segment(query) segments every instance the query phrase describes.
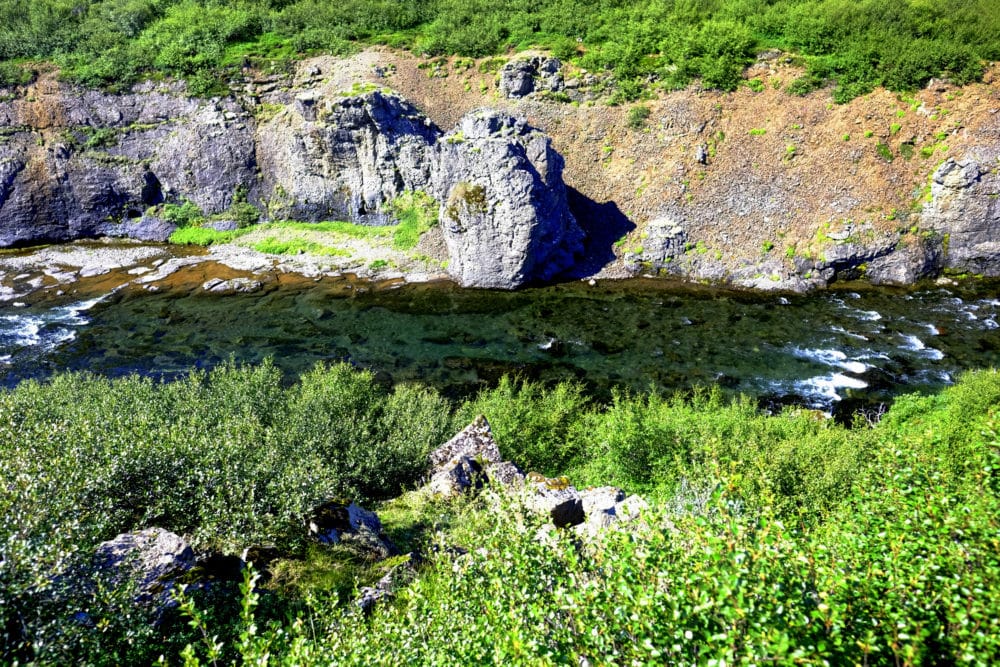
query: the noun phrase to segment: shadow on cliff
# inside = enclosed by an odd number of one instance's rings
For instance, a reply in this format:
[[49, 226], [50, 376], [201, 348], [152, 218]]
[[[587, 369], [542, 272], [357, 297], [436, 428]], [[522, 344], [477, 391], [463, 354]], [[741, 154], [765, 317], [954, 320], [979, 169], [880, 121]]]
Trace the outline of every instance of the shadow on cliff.
[[618, 207], [613, 201], [598, 203], [573, 188], [568, 188], [568, 204], [580, 227], [586, 235], [584, 242], [584, 255], [573, 267], [559, 275], [557, 279], [579, 279], [594, 275], [611, 262], [615, 260], [614, 243], [634, 229], [635, 225]]

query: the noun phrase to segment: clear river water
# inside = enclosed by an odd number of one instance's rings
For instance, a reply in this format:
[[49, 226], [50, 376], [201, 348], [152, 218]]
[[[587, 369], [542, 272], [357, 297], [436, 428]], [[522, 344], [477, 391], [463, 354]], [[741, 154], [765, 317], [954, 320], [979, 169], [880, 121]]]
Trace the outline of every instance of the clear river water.
[[595, 396], [606, 397], [612, 388], [676, 390], [709, 383], [758, 397], [764, 405], [794, 403], [840, 413], [888, 401], [902, 392], [937, 389], [953, 381], [962, 370], [997, 365], [1000, 355], [1000, 283], [983, 282], [908, 290], [838, 289], [807, 295], [765, 295], [647, 280], [565, 284], [511, 293], [461, 289], [447, 282], [381, 287], [332, 278], [274, 280], [255, 293], [216, 295], [181, 279], [154, 293], [137, 287], [92, 288], [89, 293], [48, 293], [25, 303], [0, 305], [0, 384], [5, 386], [67, 370], [86, 370], [113, 376], [135, 373], [167, 378], [226, 361], [257, 362], [271, 356], [291, 379], [317, 362], [343, 360], [375, 371], [383, 382], [421, 381], [453, 397], [464, 397], [510, 373], [545, 381], [572, 379], [582, 381]]

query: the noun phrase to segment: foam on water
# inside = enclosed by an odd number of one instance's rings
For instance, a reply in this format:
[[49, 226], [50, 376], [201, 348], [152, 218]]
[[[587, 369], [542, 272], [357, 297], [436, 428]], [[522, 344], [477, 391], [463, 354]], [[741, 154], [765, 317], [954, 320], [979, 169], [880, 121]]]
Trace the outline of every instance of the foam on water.
[[860, 374], [869, 369], [868, 365], [854, 359], [849, 359], [846, 353], [836, 349], [806, 349], [805, 348], [791, 348], [790, 352], [798, 358], [821, 363], [829, 366], [841, 368], [851, 373]]
[[83, 314], [105, 299], [106, 295], [52, 309], [41, 313], [27, 312], [0, 316], [0, 351], [9, 352], [1, 357], [7, 364], [11, 361], [13, 353], [19, 350], [38, 348], [44, 351], [50, 351], [76, 337], [76, 329], [90, 322]]
[[846, 336], [860, 340], [866, 341], [869, 339], [865, 336], [851, 331], [849, 331], [842, 327], [838, 326], [833, 326], [830, 330], [831, 332], [846, 335]]

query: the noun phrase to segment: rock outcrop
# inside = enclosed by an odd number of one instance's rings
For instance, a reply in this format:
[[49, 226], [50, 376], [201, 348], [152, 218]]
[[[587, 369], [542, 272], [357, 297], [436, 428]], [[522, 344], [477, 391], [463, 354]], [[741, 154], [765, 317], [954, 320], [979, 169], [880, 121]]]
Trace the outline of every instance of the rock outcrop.
[[521, 98], [537, 91], [561, 92], [565, 86], [561, 70], [561, 63], [557, 58], [534, 56], [529, 58], [511, 60], [503, 66], [499, 74], [499, 87], [501, 94], [509, 98]]
[[0, 247], [101, 236], [124, 236], [149, 241], [165, 241], [176, 228], [157, 214], [159, 204], [191, 201], [206, 215], [224, 213], [240, 195], [248, 198], [272, 218], [310, 221], [341, 220], [378, 225], [394, 223], [390, 205], [403, 192], [424, 191], [440, 202], [439, 216], [449, 252], [449, 272], [462, 286], [512, 289], [531, 281], [545, 280], [570, 267], [582, 249], [582, 234], [568, 207], [562, 176], [563, 163], [546, 136], [510, 116], [486, 110], [470, 114], [447, 136], [410, 103], [394, 93], [380, 90], [324, 96], [317, 92], [303, 92], [269, 119], [252, 118], [233, 98], [207, 101], [184, 97], [181, 90], [145, 88], [125, 95], [84, 92], [51, 82], [40, 82], [35, 104], [24, 97], [0, 104]]
[[1000, 207], [997, 203], [1000, 192], [1000, 178], [994, 169], [986, 168], [974, 159], [969, 158], [959, 161], [948, 159], [933, 174], [929, 201], [924, 207], [922, 214], [922, 226], [935, 232], [942, 237], [944, 247], [943, 266], [948, 269], [990, 276], [1000, 276]]
[[583, 234], [567, 205], [566, 189], [562, 179], [563, 159], [552, 147], [550, 139], [521, 120], [489, 110], [479, 110], [466, 115], [455, 129], [440, 142], [433, 187], [442, 204], [439, 219], [449, 252], [449, 274], [462, 285], [475, 287], [508, 288], [536, 280], [548, 280], [573, 265], [574, 259], [583, 250]]
[[301, 96], [273, 119], [260, 127], [257, 133], [257, 156], [261, 169], [263, 186], [272, 216], [309, 221], [342, 220], [379, 224], [391, 223], [387, 209], [390, 202], [405, 191], [428, 190], [435, 147], [442, 132], [414, 107], [397, 95], [373, 91], [364, 94], [323, 98]]
[[0, 104], [0, 247], [101, 236], [128, 236], [145, 240], [164, 240], [174, 228], [158, 219], [144, 217], [148, 208], [161, 202], [190, 200], [207, 213], [218, 213], [229, 207], [238, 188], [254, 191], [256, 180], [252, 118], [232, 99], [206, 101], [185, 97], [178, 91], [145, 85], [126, 95], [110, 95], [40, 82], [35, 98], [23, 97]]

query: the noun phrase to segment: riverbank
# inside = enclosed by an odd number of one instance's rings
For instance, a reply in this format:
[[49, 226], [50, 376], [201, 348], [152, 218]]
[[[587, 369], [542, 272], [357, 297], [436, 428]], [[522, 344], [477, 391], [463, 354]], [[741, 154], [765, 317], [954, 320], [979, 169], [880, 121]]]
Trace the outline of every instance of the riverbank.
[[185, 205], [185, 224], [247, 225], [255, 221], [348, 221], [367, 225], [392, 223], [397, 197], [421, 192], [440, 221], [422, 255], [439, 265], [413, 269], [386, 248], [356, 254], [360, 264], [396, 264], [401, 272], [446, 273], [466, 285], [509, 287], [561, 277], [659, 275], [778, 291], [805, 291], [856, 278], [879, 284], [909, 284], [942, 274], [1000, 275], [994, 195], [998, 192], [996, 130], [1000, 91], [995, 67], [980, 82], [959, 87], [938, 79], [909, 96], [877, 90], [844, 104], [832, 104], [828, 88], [793, 97], [780, 84], [803, 73], [794, 60], [769, 52], [745, 72], [745, 84], [733, 93], [704, 90], [657, 91], [652, 100], [609, 107], [614, 81], [535, 51], [490, 59], [427, 58], [385, 48], [371, 48], [351, 56], [304, 59], [289, 73], [244, 73], [229, 96], [209, 99], [186, 98], [182, 82], [145, 83], [121, 95], [75, 90], [50, 73], [12, 91], [0, 105], [0, 151], [5, 157], [0, 243], [8, 245], [106, 235], [165, 240]]

